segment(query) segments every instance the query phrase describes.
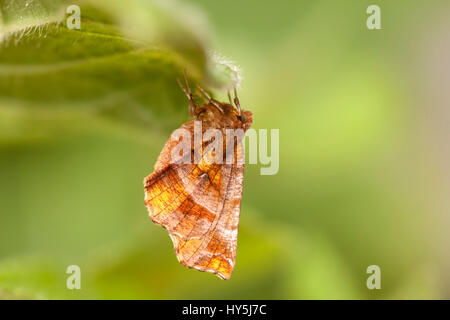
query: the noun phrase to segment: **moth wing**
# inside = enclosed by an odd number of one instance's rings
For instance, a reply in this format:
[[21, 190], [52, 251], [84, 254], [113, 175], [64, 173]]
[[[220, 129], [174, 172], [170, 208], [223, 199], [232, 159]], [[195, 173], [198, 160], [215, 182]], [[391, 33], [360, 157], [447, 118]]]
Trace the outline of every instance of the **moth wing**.
[[[190, 268], [214, 273], [223, 279], [229, 279], [233, 270], [235, 263], [244, 166], [236, 162], [232, 164], [209, 164], [202, 161], [198, 164], [170, 163], [168, 156], [175, 144], [171, 143], [169, 139], [162, 151], [155, 166], [155, 171], [144, 180], [145, 192], [145, 203], [149, 211], [150, 217], [154, 223], [160, 225], [166, 229], [173, 242], [176, 255], [180, 263]], [[237, 153], [242, 152], [238, 145]]]

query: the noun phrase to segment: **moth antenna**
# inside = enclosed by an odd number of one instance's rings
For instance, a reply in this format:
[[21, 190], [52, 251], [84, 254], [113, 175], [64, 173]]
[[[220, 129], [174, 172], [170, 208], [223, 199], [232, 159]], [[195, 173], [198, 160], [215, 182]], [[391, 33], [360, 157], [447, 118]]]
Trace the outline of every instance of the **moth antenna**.
[[212, 99], [210, 95], [201, 87], [198, 84], [197, 87], [200, 91], [208, 100], [209, 101], [213, 100]]
[[198, 88], [197, 88], [195, 92], [202, 100], [205, 103], [209, 103], [209, 99], [202, 94], [203, 93], [199, 91]]
[[208, 99], [209, 103], [213, 104], [221, 113], [224, 113], [223, 109], [220, 106], [216, 101], [212, 99], [210, 95], [201, 87], [197, 84], [197, 87], [204, 96]]
[[227, 94], [230, 105], [233, 105], [231, 95], [229, 90], [227, 90]]
[[179, 86], [184, 93], [188, 98], [188, 99], [190, 98], [189, 94], [181, 82], [179, 78], [176, 79]]
[[184, 69], [184, 76], [187, 89], [186, 89], [182, 84], [178, 77], [177, 80], [178, 84], [187, 97], [188, 98], [189, 106], [189, 115], [192, 116], [194, 115], [196, 107], [197, 107], [193, 99], [193, 95], [192, 94], [190, 85], [188, 79], [186, 71], [186, 69]]
[[188, 91], [189, 95], [192, 97], [191, 87], [190, 86], [187, 75], [186, 68], [184, 68], [183, 72], [185, 81]]
[[236, 87], [234, 87], [234, 96], [235, 94], [234, 102], [238, 110], [240, 115], [241, 115], [242, 111], [241, 113], [241, 108], [240, 103], [238, 98], [237, 93]]

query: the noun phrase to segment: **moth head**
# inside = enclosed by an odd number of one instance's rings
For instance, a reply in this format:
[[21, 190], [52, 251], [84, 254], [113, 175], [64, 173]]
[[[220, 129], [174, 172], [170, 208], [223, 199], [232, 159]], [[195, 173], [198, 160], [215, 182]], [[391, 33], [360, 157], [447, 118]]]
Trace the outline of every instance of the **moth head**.
[[[227, 92], [229, 103], [229, 104], [233, 109], [237, 119], [240, 123], [240, 127], [244, 129], [245, 132], [251, 125], [253, 120], [252, 117], [252, 113], [249, 111], [244, 111], [241, 107], [239, 99], [237, 93], [236, 87], [233, 88], [234, 94], [234, 99], [232, 99], [229, 89]], [[234, 103], [234, 108], [233, 106]]]
[[229, 119], [232, 123], [231, 127], [236, 128], [241, 128], [245, 131], [250, 127], [253, 121], [252, 114], [252, 112], [246, 110], [242, 110], [239, 106], [239, 109], [234, 106], [231, 104], [224, 104], [223, 103], [225, 112], [224, 113], [224, 117]]
[[241, 123], [242, 124], [242, 128], [246, 131], [251, 125], [253, 121], [252, 114], [252, 112], [244, 110], [241, 110], [239, 114], [238, 112], [237, 118]]

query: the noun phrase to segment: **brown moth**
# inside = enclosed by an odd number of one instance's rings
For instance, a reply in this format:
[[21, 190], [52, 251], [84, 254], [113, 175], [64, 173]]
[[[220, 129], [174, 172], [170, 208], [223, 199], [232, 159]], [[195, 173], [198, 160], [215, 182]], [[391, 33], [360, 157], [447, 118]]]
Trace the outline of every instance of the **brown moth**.
[[[176, 255], [180, 263], [187, 267], [216, 274], [222, 279], [229, 279], [235, 265], [238, 228], [244, 173], [243, 152], [242, 143], [243, 135], [229, 137], [228, 133], [233, 130], [245, 133], [252, 123], [252, 113], [241, 109], [239, 100], [234, 89], [235, 97], [232, 101], [228, 91], [229, 103], [223, 103], [211, 98], [206, 91], [198, 86], [200, 93], [206, 98], [204, 103], [200, 105], [196, 104], [185, 72], [186, 89], [178, 79], [178, 83], [188, 99], [189, 114], [194, 118], [179, 127], [189, 134], [181, 140], [189, 144], [189, 152], [180, 156], [176, 151], [181, 139], [173, 139], [174, 132], [163, 148], [154, 167], [154, 171], [144, 179], [145, 195], [145, 204], [148, 209], [150, 217], [155, 224], [160, 225], [167, 230], [173, 242]], [[190, 141], [195, 141], [196, 124], [201, 124], [201, 135], [213, 129], [217, 133], [221, 133], [224, 138], [222, 156], [219, 148], [204, 151], [218, 138], [202, 140], [199, 145], [192, 145]]]

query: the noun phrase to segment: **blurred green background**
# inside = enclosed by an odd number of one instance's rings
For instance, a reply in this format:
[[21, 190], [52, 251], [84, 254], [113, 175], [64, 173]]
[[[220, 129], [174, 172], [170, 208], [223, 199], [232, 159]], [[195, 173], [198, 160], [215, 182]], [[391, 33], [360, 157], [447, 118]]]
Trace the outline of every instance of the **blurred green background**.
[[[169, 1], [150, 14], [152, 1], [134, 0], [125, 5], [127, 18], [97, 9], [85, 9], [81, 4], [82, 30], [67, 30], [64, 26], [42, 27], [44, 35], [21, 33], [23, 20], [14, 21], [14, 14], [31, 7], [50, 16], [50, 1], [17, 1], [21, 6], [13, 8], [10, 0], [2, 0], [3, 33], [15, 31], [10, 38], [4, 37], [0, 53], [0, 298], [127, 299], [405, 299], [450, 298], [449, 209], [450, 4], [446, 1], [367, 1], [363, 0], [327, 1], [211, 1], [207, 0]], [[242, 68], [241, 104], [255, 114], [253, 128], [280, 129], [280, 170], [275, 176], [260, 176], [260, 165], [246, 166], [236, 266], [230, 281], [222, 281], [213, 275], [184, 268], [178, 263], [166, 231], [152, 224], [143, 203], [143, 178], [151, 172], [157, 157], [170, 132], [187, 119], [187, 104], [175, 81], [183, 66], [189, 65], [194, 79], [207, 85], [227, 72], [208, 65], [207, 53], [212, 50], [232, 59]], [[76, 264], [82, 269], [82, 290], [66, 290], [66, 266]], [[373, 3], [381, 7], [381, 30], [366, 29], [366, 8]], [[370, 265], [381, 266], [381, 290], [368, 290], [366, 268]], [[123, 8], [123, 2], [117, 0], [105, 6]], [[101, 38], [91, 38], [83, 33], [85, 27]], [[224, 90], [212, 90], [223, 99]], [[148, 53], [146, 40], [153, 46]]]

